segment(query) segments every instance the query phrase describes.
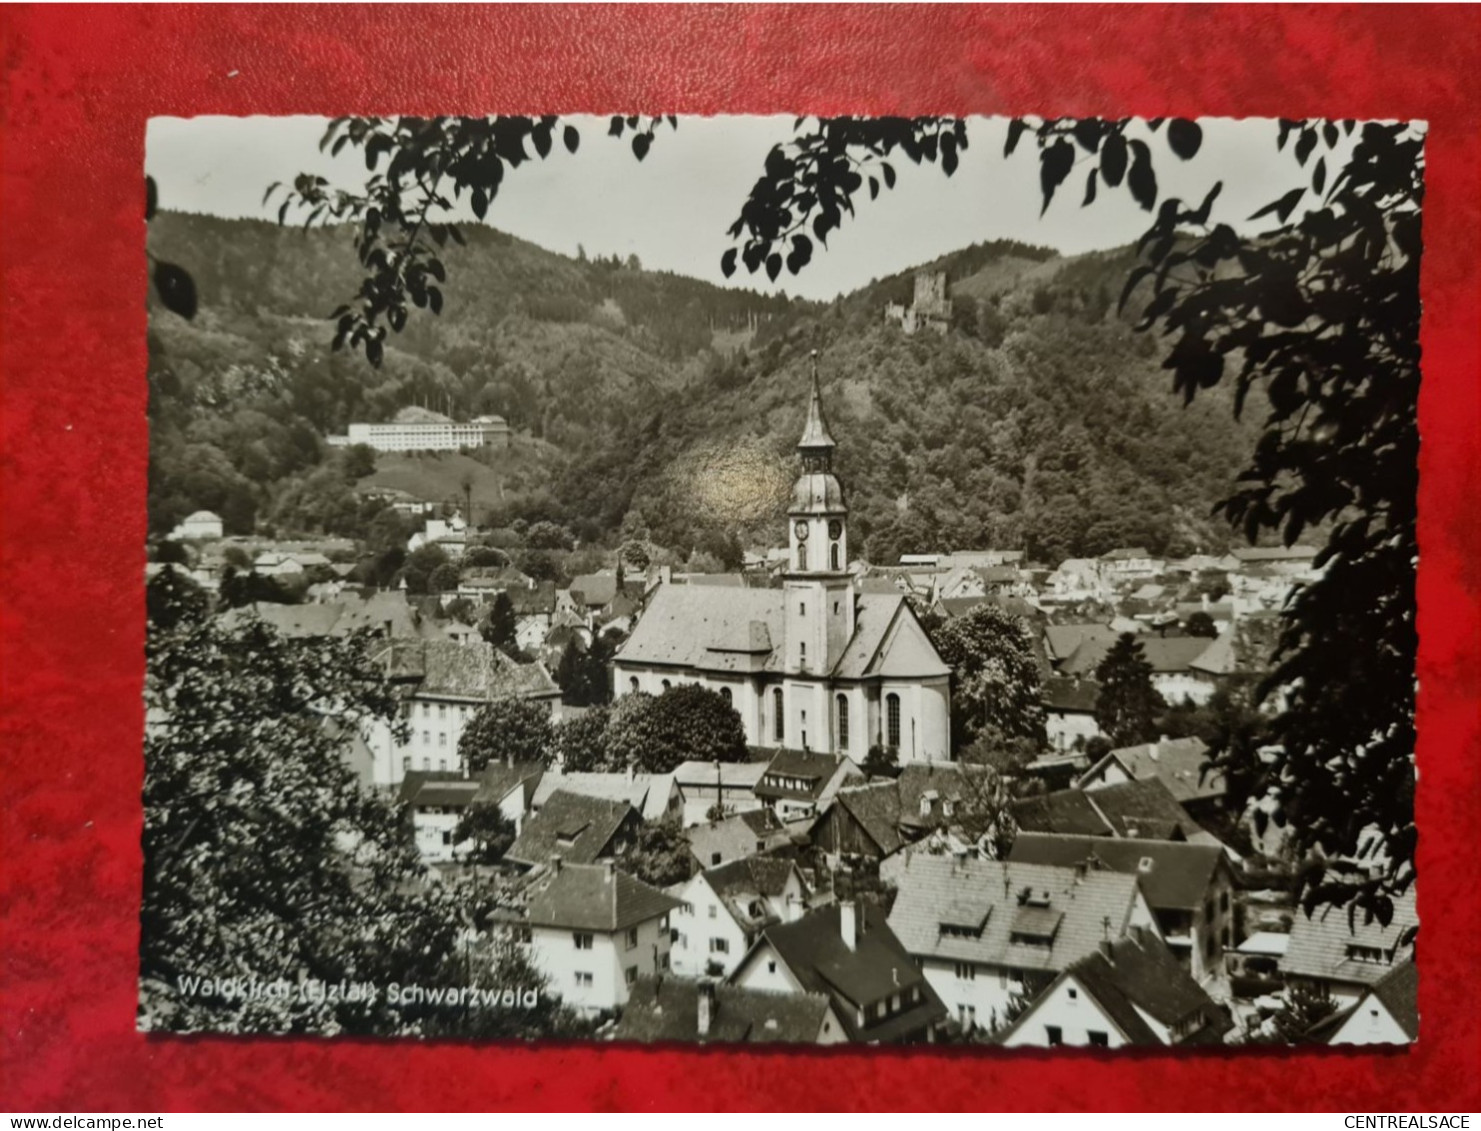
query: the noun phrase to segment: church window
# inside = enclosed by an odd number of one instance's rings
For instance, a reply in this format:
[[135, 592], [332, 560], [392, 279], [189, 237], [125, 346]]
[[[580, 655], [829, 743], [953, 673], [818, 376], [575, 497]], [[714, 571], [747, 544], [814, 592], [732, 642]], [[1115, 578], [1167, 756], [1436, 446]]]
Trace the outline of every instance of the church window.
[[725, 703], [728, 705], [732, 705], [732, 693], [730, 688], [726, 687], [721, 687], [720, 693]]
[[841, 749], [846, 749], [849, 745], [849, 710], [847, 697], [841, 694], [836, 697], [837, 709], [837, 726], [838, 744]]
[[806, 666], [807, 659], [806, 652], [806, 643], [802, 641], [799, 645], [800, 652], [799, 653], [801, 666]]
[[635, 677], [631, 677], [629, 681], [630, 693], [637, 693], [639, 690], [639, 680]]
[[668, 692], [671, 688], [671, 684], [669, 680], [666, 679], [661, 682], [661, 687], [664, 692]]
[[808, 567], [807, 564], [807, 549], [806, 545], [799, 545], [797, 552], [797, 567], [799, 571], [806, 571]]
[[799, 616], [806, 617], [806, 602], [799, 602]]
[[773, 691], [774, 721], [774, 739], [780, 743], [784, 738], [784, 695], [782, 689], [778, 688]]
[[887, 728], [887, 745], [893, 748], [898, 748], [900, 744], [900, 700], [897, 694], [891, 693], [886, 698]]
[[840, 569], [840, 549], [838, 543], [834, 542], [830, 548], [831, 571], [838, 572]]

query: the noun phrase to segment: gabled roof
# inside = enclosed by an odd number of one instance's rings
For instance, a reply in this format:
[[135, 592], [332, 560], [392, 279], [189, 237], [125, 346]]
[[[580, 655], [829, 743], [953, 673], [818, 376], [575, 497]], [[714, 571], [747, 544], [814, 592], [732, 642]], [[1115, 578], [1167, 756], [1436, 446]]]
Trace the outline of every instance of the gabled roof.
[[1190, 670], [1215, 642], [1205, 637], [1143, 635], [1140, 639], [1144, 656], [1155, 674], [1170, 674]]
[[692, 789], [701, 790], [705, 787], [715, 788], [717, 782], [728, 788], [752, 788], [766, 772], [769, 763], [764, 761], [735, 763], [722, 763], [717, 766], [714, 762], [692, 760], [681, 763], [673, 771], [674, 780], [687, 792]]
[[[891, 1040], [917, 1033], [945, 1016], [945, 1008], [891, 928], [882, 911], [864, 903], [856, 908], [857, 945], [851, 950], [841, 935], [841, 907], [835, 904], [809, 912], [797, 920], [768, 927], [756, 947], [769, 943], [807, 993], [825, 993], [840, 1006], [835, 1012], [851, 1040], [867, 1042]], [[917, 987], [922, 997], [921, 1003], [880, 1023], [859, 1025], [858, 1009], [870, 1006]]]
[[1242, 563], [1248, 563], [1278, 561], [1310, 561], [1316, 557], [1318, 550], [1310, 546], [1298, 545], [1290, 547], [1252, 547], [1232, 550], [1231, 555]]
[[558, 791], [614, 801], [625, 801], [646, 817], [650, 816], [649, 794], [657, 796], [654, 802], [658, 816], [666, 809], [673, 782], [671, 775], [631, 774], [624, 772], [580, 772], [564, 773], [550, 772], [543, 776], [533, 794], [532, 805], [539, 810]]
[[794, 875], [798, 875], [799, 891], [805, 891], [794, 861], [774, 856], [750, 856], [704, 871], [704, 879], [713, 891], [730, 906], [738, 921], [750, 922], [758, 919], [775, 919], [765, 908], [759, 916], [751, 914], [749, 909], [753, 898], [778, 898], [784, 894], [788, 883]]
[[[1018, 969], [1059, 970], [1090, 953], [1106, 938], [1119, 938], [1127, 929], [1137, 898], [1137, 879], [1109, 871], [1081, 871], [1069, 868], [933, 854], [917, 850], [900, 854], [882, 872], [899, 890], [888, 921], [912, 956], [975, 962]], [[973, 917], [977, 923], [968, 934], [942, 928], [965, 926], [964, 917]], [[1048, 943], [1024, 941], [1030, 936]]]
[[549, 615], [554, 613], [556, 602], [556, 590], [553, 582], [545, 581], [531, 587], [519, 586], [511, 586], [506, 592], [516, 616]]
[[1348, 908], [1329, 906], [1315, 910], [1310, 917], [1298, 911], [1291, 926], [1289, 946], [1280, 966], [1286, 975], [1373, 986], [1396, 965], [1410, 956], [1409, 947], [1400, 947], [1400, 939], [1410, 928], [1418, 925], [1413, 889], [1393, 898], [1394, 912], [1390, 926], [1384, 927], [1376, 919], [1368, 923], [1363, 912], [1357, 910], [1350, 925]]
[[1147, 559], [1151, 557], [1144, 547], [1119, 547], [1106, 552], [1101, 556], [1102, 560], [1111, 561], [1142, 559]]
[[831, 1004], [827, 996], [819, 993], [789, 994], [753, 990], [728, 984], [714, 984], [708, 1033], [701, 1035], [698, 1028], [700, 982], [670, 977], [640, 977], [630, 989], [627, 1005], [611, 1036], [615, 1040], [651, 1042], [657, 1041], [747, 1043], [812, 1043], [818, 1041]]
[[689, 841], [691, 852], [702, 866], [711, 867], [717, 852], [722, 864], [749, 857], [791, 842], [790, 834], [771, 808], [763, 808], [729, 817], [717, 822], [696, 825], [684, 830], [684, 836]]
[[1160, 778], [1124, 782], [1082, 792], [1119, 837], [1170, 840], [1184, 839], [1201, 831]]
[[1046, 710], [1052, 712], [1084, 714], [1093, 714], [1101, 685], [1093, 679], [1081, 679], [1062, 676], [1053, 676], [1042, 682], [1042, 701]]
[[846, 811], [878, 847], [881, 855], [888, 855], [898, 850], [905, 842], [900, 832], [901, 808], [899, 792], [894, 781], [883, 781], [841, 789], [836, 796], [836, 805]]
[[626, 929], [659, 917], [680, 905], [680, 901], [614, 867], [602, 864], [592, 865], [563, 863], [528, 889], [528, 920], [530, 925], [609, 932]]
[[[1125, 937], [1102, 943], [1098, 948], [1066, 969], [1054, 984], [1073, 979], [1118, 1028], [1131, 1045], [1163, 1045], [1163, 1040], [1147, 1021], [1147, 1017], [1170, 1031], [1183, 1023], [1192, 1026], [1189, 1036], [1173, 1043], [1203, 1043], [1215, 1038], [1231, 1027], [1229, 1018], [1194, 980], [1160, 939], [1142, 928], [1133, 928]], [[1002, 1041], [1028, 1023], [1034, 1011], [1032, 1007], [996, 1040]]]
[[1076, 790], [1064, 790], [1014, 801], [1011, 806], [1013, 817], [1021, 831], [1026, 831], [1107, 837], [1114, 835], [1113, 828], [1084, 792]]
[[1065, 662], [1087, 643], [1103, 643], [1107, 649], [1115, 640], [1118, 634], [1108, 624], [1052, 624], [1045, 627], [1044, 636], [1049, 657], [1053, 661]]
[[523, 787], [521, 809], [528, 810], [533, 802], [535, 789], [545, 772], [544, 767], [536, 763], [517, 764], [510, 766], [500, 762], [489, 763], [479, 777], [480, 787], [475, 799], [477, 803], [499, 804], [518, 787]]
[[[781, 749], [773, 758], [762, 777], [754, 787], [755, 796], [764, 799], [778, 799], [782, 798], [816, 800], [834, 778], [844, 767], [844, 760], [833, 755], [787, 749]], [[768, 780], [775, 776], [799, 781], [800, 786], [774, 784]]]
[[[899, 802], [899, 823], [906, 828], [924, 829], [942, 827], [950, 823], [952, 815], [946, 813], [946, 802], [956, 804], [973, 798], [977, 792], [971, 779], [988, 779], [993, 772], [988, 768], [967, 763], [912, 762], [906, 764], [895, 781]], [[920, 809], [923, 798], [929, 803], [929, 815], [922, 817]]]
[[1225, 852], [1219, 846], [1172, 841], [1075, 836], [1026, 832], [1017, 835], [1009, 856], [1010, 862], [1072, 867], [1090, 861], [1093, 865], [1136, 877], [1150, 907], [1156, 910], [1194, 910], [1202, 905]]
[[575, 864], [588, 864], [607, 853], [614, 836], [623, 823], [634, 811], [627, 801], [589, 797], [578, 794], [558, 791], [549, 796], [541, 810], [526, 820], [518, 837], [505, 856], [511, 862], [532, 865], [544, 863], [557, 853], [565, 861]]
[[425, 786], [434, 783], [461, 782], [467, 780], [460, 771], [406, 770], [398, 789], [397, 798], [398, 802], [409, 803], [415, 802]]
[[1417, 1040], [1419, 1024], [1418, 997], [1419, 984], [1417, 966], [1411, 957], [1392, 969], [1371, 987], [1371, 993], [1382, 1005], [1411, 1041]]
[[1099, 793], [1094, 784], [1112, 763], [1118, 764], [1127, 775], [1137, 780], [1160, 780], [1179, 803], [1221, 796], [1227, 792], [1227, 784], [1221, 771], [1205, 768], [1209, 748], [1199, 737], [1189, 736], [1116, 749], [1105, 755], [1080, 777], [1080, 786]]

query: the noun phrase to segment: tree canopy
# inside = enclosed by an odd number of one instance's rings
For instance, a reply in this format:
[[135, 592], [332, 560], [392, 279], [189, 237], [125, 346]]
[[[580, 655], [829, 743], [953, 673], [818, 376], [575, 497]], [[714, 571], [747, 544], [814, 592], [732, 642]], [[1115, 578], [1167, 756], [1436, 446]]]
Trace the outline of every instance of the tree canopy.
[[968, 745], [984, 730], [1008, 739], [1023, 739], [1042, 745], [1045, 740], [1045, 721], [1040, 674], [1031, 631], [1025, 621], [993, 604], [982, 604], [962, 616], [948, 620], [935, 632], [934, 641], [942, 658], [952, 669], [953, 742], [960, 747]]
[[732, 763], [746, 760], [747, 752], [743, 723], [733, 707], [717, 692], [693, 683], [672, 687], [656, 697], [643, 693], [624, 695], [613, 707], [605, 736], [609, 762], [657, 774], [670, 773], [681, 763], [691, 760]]
[[555, 730], [548, 705], [521, 698], [508, 697], [494, 700], [480, 707], [463, 731], [458, 746], [459, 756], [471, 774], [478, 774], [491, 763], [548, 763]]
[[1116, 748], [1154, 741], [1157, 737], [1156, 722], [1167, 705], [1152, 683], [1152, 666], [1146, 659], [1142, 645], [1132, 633], [1123, 633], [1115, 642], [1097, 667], [1095, 677], [1099, 685], [1094, 711], [1097, 726]]

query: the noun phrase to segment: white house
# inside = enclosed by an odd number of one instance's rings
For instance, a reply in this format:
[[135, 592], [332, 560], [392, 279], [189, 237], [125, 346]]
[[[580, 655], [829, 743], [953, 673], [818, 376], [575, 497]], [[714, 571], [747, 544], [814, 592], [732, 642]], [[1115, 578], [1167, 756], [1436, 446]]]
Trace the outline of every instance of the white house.
[[1119, 938], [1138, 925], [1158, 934], [1154, 916], [1134, 876], [1090, 869], [983, 860], [974, 856], [934, 855], [916, 848], [886, 859], [879, 868], [882, 879], [897, 886], [898, 894], [889, 916], [890, 926], [962, 1029], [993, 1031], [1001, 1026], [1016, 996], [1038, 992], [1061, 971], [1092, 952], [1102, 941]]
[[619, 870], [612, 861], [589, 865], [565, 864], [557, 859], [529, 892], [527, 914], [532, 958], [550, 980], [551, 990], [567, 1004], [589, 1014], [615, 1009], [627, 1003], [629, 990], [640, 976], [651, 976], [670, 969], [670, 914], [680, 901]]
[[752, 856], [698, 873], [689, 880], [669, 890], [682, 902], [672, 913], [671, 963], [675, 974], [687, 977], [729, 977], [764, 928], [776, 922], [801, 917], [808, 890], [794, 861], [772, 856]]
[[1375, 920], [1368, 922], [1360, 911], [1350, 920], [1346, 908], [1331, 905], [1313, 911], [1311, 915], [1297, 912], [1291, 927], [1289, 944], [1280, 968], [1288, 984], [1299, 983], [1327, 992], [1341, 1007], [1356, 1005], [1386, 975], [1414, 957], [1410, 931], [1418, 926], [1413, 888], [1393, 898], [1393, 916], [1387, 927]]
[[1178, 963], [1156, 934], [1133, 927], [1124, 938], [1099, 943], [1096, 949], [1063, 971], [995, 1041], [1006, 1047], [1091, 1047], [1162, 1046], [1193, 1043], [1217, 1043], [1230, 1026], [1228, 1017]]
[[202, 510], [191, 514], [177, 524], [168, 537], [172, 540], [180, 541], [197, 540], [220, 540], [223, 536], [223, 520], [213, 512]]
[[947, 760], [950, 756], [950, 671], [901, 593], [857, 593], [848, 566], [848, 513], [841, 485], [832, 471], [833, 442], [824, 420], [816, 370], [800, 452], [803, 466], [789, 505], [789, 557], [779, 590], [660, 584], [651, 594], [647, 607], [614, 659], [614, 692], [619, 696], [642, 691], [657, 694], [678, 683], [697, 683], [721, 694], [740, 715], [748, 744], [842, 754], [861, 763], [872, 745], [889, 747], [901, 761]]
[[1329, 1043], [1335, 1045], [1380, 1045], [1407, 1044], [1417, 1040], [1419, 1019], [1417, 966], [1412, 958], [1393, 968], [1368, 990], [1352, 1009], [1338, 1021]]
[[725, 816], [761, 809], [765, 803], [753, 792], [767, 769], [767, 762], [721, 763], [698, 761], [685, 761], [675, 768], [673, 776], [682, 798], [682, 820], [685, 827], [711, 822], [711, 810], [718, 804]]

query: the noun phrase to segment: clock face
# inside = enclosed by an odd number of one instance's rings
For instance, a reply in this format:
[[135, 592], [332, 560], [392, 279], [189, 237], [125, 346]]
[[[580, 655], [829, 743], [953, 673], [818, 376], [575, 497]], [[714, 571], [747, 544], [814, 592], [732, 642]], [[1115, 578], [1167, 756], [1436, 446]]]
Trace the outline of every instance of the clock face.
[[834, 519], [829, 522], [828, 531], [830, 539], [837, 541], [841, 537], [842, 531], [842, 524], [840, 520]]
[[806, 541], [809, 531], [806, 523], [802, 521], [798, 521], [795, 525], [794, 529], [796, 536], [799, 541]]

